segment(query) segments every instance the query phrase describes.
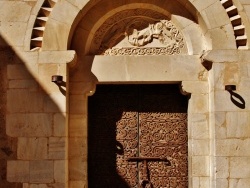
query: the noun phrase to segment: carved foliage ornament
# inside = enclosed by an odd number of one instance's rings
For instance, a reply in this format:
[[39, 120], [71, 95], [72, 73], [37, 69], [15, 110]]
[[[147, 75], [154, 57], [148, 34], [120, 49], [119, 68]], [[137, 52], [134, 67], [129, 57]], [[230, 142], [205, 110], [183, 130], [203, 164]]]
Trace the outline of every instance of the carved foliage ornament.
[[[127, 28], [125, 33], [126, 39], [130, 45], [134, 47], [114, 47], [105, 51], [103, 55], [173, 55], [181, 53], [185, 46], [184, 42], [183, 37], [176, 27], [172, 23], [171, 21], [166, 20], [162, 20], [154, 24], [150, 24], [147, 28], [140, 30], [134, 29], [131, 33], [131, 28]], [[158, 47], [148, 47], [146, 46], [156, 42], [153, 40], [158, 40]]]

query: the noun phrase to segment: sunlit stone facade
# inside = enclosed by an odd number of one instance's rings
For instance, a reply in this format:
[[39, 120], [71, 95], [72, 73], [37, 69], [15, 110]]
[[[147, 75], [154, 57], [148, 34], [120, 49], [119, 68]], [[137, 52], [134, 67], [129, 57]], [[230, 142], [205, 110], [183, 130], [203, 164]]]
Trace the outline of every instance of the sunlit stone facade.
[[[190, 188], [245, 188], [250, 187], [250, 55], [249, 47], [250, 25], [250, 0], [244, 0], [142, 0], [97, 0], [36, 0], [2, 0], [0, 4], [0, 151], [0, 187], [14, 188], [73, 188], [88, 187], [88, 129], [88, 97], [95, 93], [96, 84], [162, 84], [179, 83], [184, 94], [190, 95], [188, 106], [188, 183]], [[56, 84], [50, 81], [53, 75], [63, 75], [63, 82]], [[225, 86], [236, 87], [236, 90], [225, 91]]]

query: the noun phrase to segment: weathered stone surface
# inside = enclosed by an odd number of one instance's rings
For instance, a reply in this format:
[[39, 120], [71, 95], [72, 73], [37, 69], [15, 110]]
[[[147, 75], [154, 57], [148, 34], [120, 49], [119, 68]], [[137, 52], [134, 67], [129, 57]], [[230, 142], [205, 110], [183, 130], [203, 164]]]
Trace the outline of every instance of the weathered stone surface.
[[70, 115], [69, 122], [70, 125], [69, 130], [69, 136], [72, 137], [85, 137], [86, 139], [87, 135], [87, 131], [86, 124], [87, 118], [82, 115], [72, 115], [74, 114]]
[[[216, 28], [217, 28], [222, 25], [226, 25], [229, 24], [229, 20], [227, 18], [228, 15], [227, 15], [222, 6], [217, 6], [220, 5], [220, 2], [214, 0], [210, 0], [205, 3], [202, 3], [198, 1], [195, 4], [199, 3], [202, 7], [203, 6], [201, 13], [204, 17], [206, 22], [209, 26], [209, 29]], [[208, 5], [210, 4], [211, 6]], [[211, 16], [212, 15], [214, 16]]]
[[222, 139], [227, 137], [227, 132], [226, 117], [226, 112], [216, 112], [214, 118], [215, 116], [215, 137], [219, 139]]
[[208, 140], [193, 140], [192, 143], [192, 147], [193, 155], [196, 156], [203, 155], [201, 156], [209, 155], [210, 151], [210, 146], [209, 148], [210, 140], [206, 139]]
[[60, 113], [56, 113], [55, 115], [54, 113], [53, 120], [53, 136], [63, 137], [69, 134], [67, 132], [68, 129], [66, 121], [66, 114]]
[[247, 156], [245, 157], [250, 156], [250, 149], [249, 151], [250, 144], [250, 140], [249, 138], [247, 139], [217, 139], [215, 145], [216, 143], [216, 155], [219, 156]]
[[49, 140], [49, 159], [65, 159], [66, 155], [66, 146], [65, 137], [50, 137]]
[[[132, 56], [109, 57], [107, 56], [95, 56], [92, 67], [92, 71], [99, 81], [109, 82], [116, 81], [165, 81], [188, 80], [198, 80], [199, 74], [200, 72], [204, 71], [204, 67], [202, 66], [198, 57], [196, 56], [185, 56], [180, 55], [176, 57], [170, 56], [137, 56], [135, 61]], [[183, 61], [184, 56], [185, 57], [185, 61]]]
[[69, 176], [69, 180], [72, 181], [83, 181], [87, 179], [87, 173], [85, 169], [86, 169], [87, 165], [87, 161], [84, 161], [80, 158], [76, 159], [73, 159], [69, 160], [69, 169], [70, 171]]
[[54, 163], [53, 161], [49, 161], [43, 160], [45, 161], [30, 161], [30, 182], [33, 183], [52, 183], [54, 180]]
[[228, 179], [218, 179], [220, 178], [216, 179], [216, 187], [224, 188], [228, 188], [229, 186], [229, 184]]
[[34, 90], [34, 91], [38, 89], [38, 85], [36, 81], [32, 80], [13, 80], [9, 81], [9, 86], [7, 86], [11, 89], [27, 89]]
[[189, 110], [193, 112], [194, 113], [207, 113], [209, 109], [208, 102], [208, 96], [209, 98], [208, 94], [196, 95], [198, 94], [193, 94], [192, 96], [191, 94], [191, 99], [189, 99]]
[[47, 155], [48, 151], [47, 146], [47, 138], [31, 138], [19, 137], [18, 140], [18, 144], [17, 155], [18, 159], [27, 160], [34, 160], [43, 159], [47, 159]]
[[18, 161], [10, 160], [12, 161], [7, 161], [7, 180], [10, 182], [29, 182], [30, 178], [29, 175], [30, 165], [29, 161]]
[[192, 159], [192, 175], [195, 176], [209, 176], [209, 170], [210, 172], [209, 167], [209, 157], [205, 156], [193, 156]]
[[248, 112], [227, 112], [226, 116], [226, 120], [227, 126], [226, 125], [227, 131], [227, 137], [230, 138], [249, 138], [250, 136], [250, 128], [249, 124], [250, 120], [250, 113]]
[[230, 179], [229, 182], [229, 188], [238, 188], [249, 187], [250, 185], [250, 180], [249, 178], [245, 178], [243, 179]]
[[22, 47], [23, 45], [24, 39], [23, 41], [23, 36], [25, 36], [26, 31], [27, 27], [27, 23], [23, 22], [1, 22], [0, 29], [1, 27], [1, 34], [3, 37], [7, 37], [8, 35], [8, 41], [9, 45], [13, 46], [17, 46]]
[[191, 124], [190, 126], [191, 130], [191, 134], [193, 139], [209, 139], [209, 129], [208, 120], [206, 114], [191, 114], [190, 116]]
[[87, 142], [86, 137], [84, 140], [84, 137], [75, 137], [71, 138], [70, 136], [69, 140], [69, 144], [71, 147], [69, 149], [69, 159], [80, 159], [80, 158], [84, 160], [88, 160], [86, 158], [86, 154]]
[[12, 89], [7, 91], [7, 101], [8, 99], [7, 107], [7, 111], [10, 112], [14, 113], [27, 112], [33, 112], [31, 113], [39, 112], [43, 112], [44, 102], [44, 94], [38, 91], [31, 91], [24, 89]]
[[204, 81], [184, 81], [183, 80], [182, 85], [183, 90], [189, 93], [194, 94], [207, 94], [208, 92], [208, 83]]
[[8, 79], [13, 80], [24, 80], [31, 79], [32, 77], [31, 75], [25, 66], [26, 65], [20, 64], [14, 64], [12, 65], [8, 65], [7, 67], [7, 71]]
[[[27, 22], [29, 18], [29, 14], [31, 10], [32, 7], [26, 3], [25, 2], [5, 1], [1, 1], [0, 4], [0, 20], [3, 21], [8, 21], [23, 22]], [[11, 11], [11, 15], [10, 13]]]
[[249, 178], [250, 176], [250, 157], [231, 157], [230, 160], [230, 169], [229, 167], [230, 178]]
[[66, 161], [64, 160], [56, 160], [58, 161], [54, 161], [54, 176], [55, 182], [59, 182], [63, 183], [67, 182], [67, 173], [66, 175], [67, 170], [65, 169], [66, 167]]
[[52, 115], [43, 113], [30, 113], [28, 114], [11, 114], [7, 115], [6, 129], [7, 135], [14, 137], [44, 137], [51, 136], [52, 134]]
[[216, 157], [216, 177], [219, 178], [223, 178], [225, 179], [229, 177], [229, 164], [230, 158], [226, 157]]
[[87, 101], [85, 97], [82, 95], [71, 95], [70, 98], [70, 105], [69, 103], [70, 112], [73, 114], [86, 114], [86, 101]]

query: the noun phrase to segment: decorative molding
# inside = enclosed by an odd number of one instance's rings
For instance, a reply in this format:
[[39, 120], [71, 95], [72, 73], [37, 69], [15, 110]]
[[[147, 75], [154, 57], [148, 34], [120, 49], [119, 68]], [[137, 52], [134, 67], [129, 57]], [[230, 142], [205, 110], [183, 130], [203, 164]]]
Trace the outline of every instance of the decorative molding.
[[239, 15], [237, 7], [234, 5], [232, 0], [220, 0], [221, 3], [225, 9], [230, 19], [232, 26], [234, 30], [234, 32], [236, 43], [238, 49], [248, 49], [247, 44], [247, 37], [245, 31], [245, 27], [242, 22], [241, 16]]
[[138, 48], [134, 47], [130, 48], [128, 47], [118, 48], [114, 48], [106, 50], [103, 55], [109, 56], [108, 55], [112, 56], [125, 55], [176, 55], [181, 53], [180, 47], [175, 44], [173, 46], [163, 47], [150, 47]]
[[[172, 55], [181, 54], [182, 50], [186, 46], [182, 35], [178, 29], [174, 25], [171, 21], [166, 20], [162, 20], [153, 24], [149, 24], [149, 26], [143, 29], [138, 31], [139, 30], [129, 27], [134, 26], [133, 21], [126, 29], [125, 36], [127, 37], [123, 40], [127, 40], [131, 47], [115, 47], [104, 50], [104, 53], [102, 48], [98, 53], [105, 55]], [[158, 40], [159, 46], [150, 47], [146, 47], [146, 45], [154, 42], [154, 40]]]
[[44, 1], [39, 11], [34, 24], [32, 31], [30, 45], [30, 50], [36, 50], [41, 48], [42, 47], [43, 37], [44, 32], [46, 23], [48, 20], [48, 18], [55, 4], [56, 4], [57, 0], [44, 0]]

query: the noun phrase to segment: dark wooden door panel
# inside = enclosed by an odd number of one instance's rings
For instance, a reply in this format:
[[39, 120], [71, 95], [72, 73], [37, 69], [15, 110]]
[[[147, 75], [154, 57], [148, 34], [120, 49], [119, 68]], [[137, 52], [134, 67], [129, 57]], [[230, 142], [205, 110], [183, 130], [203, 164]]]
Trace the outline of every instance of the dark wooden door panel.
[[95, 95], [89, 98], [89, 122], [88, 143], [89, 147], [88, 154], [88, 180], [90, 188], [105, 187], [112, 187], [116, 188], [130, 187], [134, 188], [145, 187], [159, 187], [188, 188], [187, 169], [188, 171], [187, 162], [187, 98], [181, 95], [177, 85], [113, 85], [105, 86], [101, 85], [97, 87]]

